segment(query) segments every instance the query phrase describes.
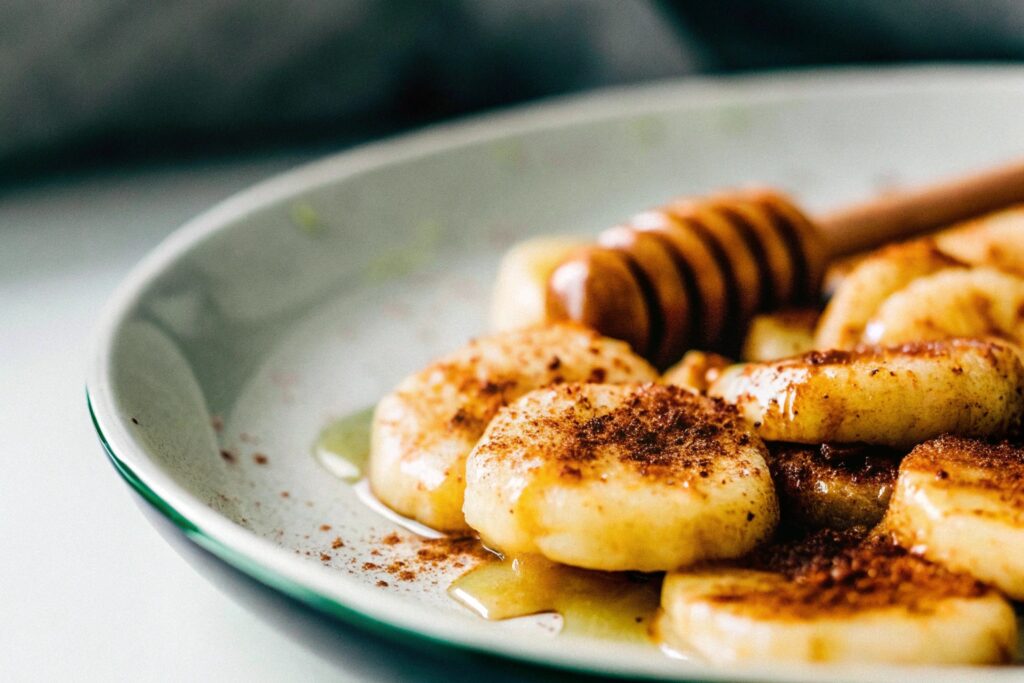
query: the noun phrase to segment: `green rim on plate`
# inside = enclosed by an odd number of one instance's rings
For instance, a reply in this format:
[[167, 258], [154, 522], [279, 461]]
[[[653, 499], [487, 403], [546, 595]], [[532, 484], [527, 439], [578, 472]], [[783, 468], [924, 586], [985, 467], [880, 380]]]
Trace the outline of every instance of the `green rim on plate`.
[[439, 641], [419, 632], [406, 630], [371, 618], [273, 572], [232, 549], [216, 539], [206, 534], [194, 523], [161, 498], [149, 487], [114, 453], [97, 421], [91, 398], [87, 389], [86, 399], [91, 420], [105, 454], [121, 478], [146, 501], [184, 533], [187, 538], [229, 565], [269, 587], [279, 591], [309, 606], [357, 626], [370, 629], [377, 633], [393, 636], [396, 632], [430, 643], [440, 643], [450, 646], [458, 645], [447, 641]]
[[[439, 645], [470, 656], [491, 658], [521, 664], [525, 662], [501, 653], [475, 648], [458, 642], [433, 638], [429, 634], [380, 621], [320, 594], [266, 568], [207, 534], [154, 492], [115, 454], [98, 423], [89, 392], [86, 388], [86, 401], [91, 421], [104, 452], [112, 466], [126, 484], [142, 497], [142, 499], [175, 525], [186, 538], [228, 565], [268, 588], [275, 590], [319, 612], [392, 641], [416, 647]], [[539, 663], [549, 668], [612, 678], [622, 678], [620, 673], [587, 671], [554, 663]], [[640, 681], [648, 678], [640, 675], [630, 677]]]

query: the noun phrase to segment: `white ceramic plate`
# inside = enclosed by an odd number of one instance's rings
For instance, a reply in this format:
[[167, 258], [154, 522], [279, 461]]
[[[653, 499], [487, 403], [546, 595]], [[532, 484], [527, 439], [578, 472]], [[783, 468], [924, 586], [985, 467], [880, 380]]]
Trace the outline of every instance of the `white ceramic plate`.
[[[535, 621], [486, 623], [446, 597], [444, 589], [453, 572], [439, 569], [402, 582], [384, 566], [398, 556], [375, 556], [394, 523], [362, 503], [351, 486], [328, 474], [310, 454], [313, 441], [328, 422], [371, 405], [404, 375], [484, 330], [490, 283], [503, 248], [530, 234], [594, 231], [666, 198], [754, 181], [790, 190], [811, 212], [901, 183], [916, 182], [1014, 157], [1024, 152], [1024, 71], [1005, 67], [876, 71], [832, 71], [736, 80], [700, 80], [610, 91], [442, 127], [348, 152], [270, 180], [230, 199], [178, 230], [140, 265], [118, 291], [102, 323], [88, 390], [95, 423], [115, 465], [128, 481], [200, 545], [259, 581], [336, 616], [446, 646], [467, 648], [573, 670], [678, 679], [876, 680], [898, 676], [907, 681], [1020, 679], [1021, 669], [769, 668], [723, 669], [666, 658], [654, 647], [551, 634]], [[407, 552], [404, 541], [388, 551]]]

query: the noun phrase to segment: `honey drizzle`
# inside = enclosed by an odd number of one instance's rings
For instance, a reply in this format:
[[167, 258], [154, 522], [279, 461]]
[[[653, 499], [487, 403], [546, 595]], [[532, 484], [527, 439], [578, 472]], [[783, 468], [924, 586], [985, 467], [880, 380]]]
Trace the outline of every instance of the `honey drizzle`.
[[648, 641], [654, 616], [659, 605], [661, 576], [630, 573], [611, 573], [585, 570], [558, 564], [536, 555], [526, 555], [511, 558], [486, 560], [455, 580], [448, 589], [449, 595], [485, 619], [496, 620], [553, 612], [562, 616], [564, 633], [625, 641]]
[[[585, 570], [554, 563], [538, 555], [528, 555], [506, 558], [495, 555], [478, 564], [455, 580], [447, 590], [450, 596], [485, 619], [498, 620], [555, 612], [562, 617], [562, 633], [633, 642], [648, 642], [660, 599], [662, 576], [620, 572], [614, 573]], [[363, 477], [370, 447], [370, 431], [373, 409], [369, 408], [340, 418], [323, 429], [313, 446], [313, 453], [323, 467], [339, 478], [354, 483], [357, 494], [365, 505], [420, 536], [435, 539], [444, 535], [401, 517], [376, 500]]]
[[333, 422], [322, 430], [313, 446], [313, 453], [320, 464], [335, 476], [347, 481], [357, 481], [362, 475], [370, 452], [370, 436], [373, 408], [369, 408], [347, 415]]

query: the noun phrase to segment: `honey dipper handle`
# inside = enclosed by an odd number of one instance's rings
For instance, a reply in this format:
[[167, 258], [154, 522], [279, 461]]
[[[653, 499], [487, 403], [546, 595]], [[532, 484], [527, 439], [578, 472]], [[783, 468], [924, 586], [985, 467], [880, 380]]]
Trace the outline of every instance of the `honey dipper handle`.
[[818, 217], [816, 221], [831, 256], [841, 256], [876, 246], [884, 242], [907, 237], [1024, 201], [1024, 159], [975, 174], [943, 181], [918, 189], [896, 192], [871, 201], [852, 206]]

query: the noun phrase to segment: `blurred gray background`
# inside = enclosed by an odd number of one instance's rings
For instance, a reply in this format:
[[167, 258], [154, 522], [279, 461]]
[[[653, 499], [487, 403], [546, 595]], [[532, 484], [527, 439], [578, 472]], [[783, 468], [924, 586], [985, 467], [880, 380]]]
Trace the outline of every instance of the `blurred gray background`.
[[717, 73], [819, 64], [899, 62], [923, 60], [1015, 60], [1024, 57], [1024, 2], [1009, 0], [744, 0], [713, 2], [698, 0], [230, 0], [139, 2], [135, 0], [9, 0], [0, 3], [0, 180], [11, 184], [89, 167], [158, 162], [294, 148], [335, 148], [435, 120], [516, 102], [607, 85], [699, 73]]

